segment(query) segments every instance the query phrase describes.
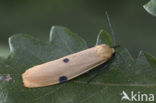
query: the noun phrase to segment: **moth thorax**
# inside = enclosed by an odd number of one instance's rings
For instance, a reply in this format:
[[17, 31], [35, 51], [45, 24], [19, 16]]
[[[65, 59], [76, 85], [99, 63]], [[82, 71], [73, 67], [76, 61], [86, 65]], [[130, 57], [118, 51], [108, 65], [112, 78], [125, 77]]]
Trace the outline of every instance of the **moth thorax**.
[[110, 47], [111, 46], [105, 45], [107, 44], [103, 44], [96, 47], [96, 49], [97, 54], [102, 58], [109, 59], [110, 59], [115, 52], [115, 49]]

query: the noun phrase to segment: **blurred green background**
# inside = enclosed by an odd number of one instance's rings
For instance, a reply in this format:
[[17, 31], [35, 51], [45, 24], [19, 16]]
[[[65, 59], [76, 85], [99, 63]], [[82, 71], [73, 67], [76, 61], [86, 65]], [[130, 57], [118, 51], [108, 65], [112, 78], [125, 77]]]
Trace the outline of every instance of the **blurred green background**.
[[49, 34], [50, 29], [52, 25], [58, 25], [65, 26], [69, 28], [76, 33], [82, 37], [88, 42], [90, 46], [93, 46], [96, 40], [97, 35], [100, 29], [104, 29], [109, 32], [110, 32], [105, 14], [105, 10], [109, 13], [112, 25], [117, 38], [118, 43], [124, 47], [128, 48], [133, 55], [136, 56], [139, 50], [144, 50], [149, 52], [154, 55], [156, 55], [156, 45], [155, 47], [156, 41], [156, 17], [150, 15], [144, 10], [142, 6], [150, 0], [90, 0], [1, 0], [0, 3], [0, 56], [7, 56], [9, 52], [8, 39], [11, 35], [19, 33], [28, 34], [33, 36], [42, 40], [48, 40]]

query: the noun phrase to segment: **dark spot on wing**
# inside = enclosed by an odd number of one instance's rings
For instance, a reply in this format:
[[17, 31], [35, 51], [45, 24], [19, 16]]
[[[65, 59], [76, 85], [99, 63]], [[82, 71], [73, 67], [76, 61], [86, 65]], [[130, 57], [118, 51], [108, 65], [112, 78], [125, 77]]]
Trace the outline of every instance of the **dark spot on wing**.
[[59, 78], [59, 82], [62, 83], [67, 81], [67, 77], [66, 76], [62, 76]]
[[66, 63], [70, 62], [69, 61], [69, 60], [70, 59], [66, 58], [62, 60]]

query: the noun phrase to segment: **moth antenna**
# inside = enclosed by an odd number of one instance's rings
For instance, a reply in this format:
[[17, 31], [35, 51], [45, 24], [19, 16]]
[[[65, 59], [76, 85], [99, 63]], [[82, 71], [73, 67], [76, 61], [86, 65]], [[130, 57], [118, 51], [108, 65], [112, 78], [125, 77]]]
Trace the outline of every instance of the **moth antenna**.
[[109, 15], [108, 14], [106, 10], [105, 15], [106, 15], [109, 26], [110, 30], [111, 30], [111, 34], [115, 45], [116, 45], [116, 40], [114, 31], [111, 24]]
[[89, 84], [98, 74], [104, 70], [106, 70], [104, 69], [108, 67], [108, 64], [107, 64], [102, 68], [100, 68], [100, 69], [96, 71], [96, 73], [91, 76], [91, 77], [88, 81]]

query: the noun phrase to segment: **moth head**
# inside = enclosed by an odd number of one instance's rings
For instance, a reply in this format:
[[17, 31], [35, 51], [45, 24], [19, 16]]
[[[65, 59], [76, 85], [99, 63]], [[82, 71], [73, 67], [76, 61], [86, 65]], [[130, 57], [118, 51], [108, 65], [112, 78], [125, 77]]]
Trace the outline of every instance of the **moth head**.
[[106, 59], [110, 59], [115, 52], [115, 49], [114, 48], [107, 45], [108, 44], [103, 44], [98, 46], [97, 47], [97, 54], [101, 57]]

